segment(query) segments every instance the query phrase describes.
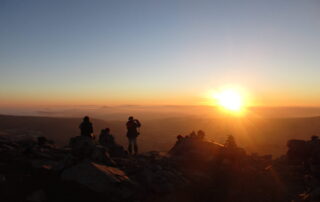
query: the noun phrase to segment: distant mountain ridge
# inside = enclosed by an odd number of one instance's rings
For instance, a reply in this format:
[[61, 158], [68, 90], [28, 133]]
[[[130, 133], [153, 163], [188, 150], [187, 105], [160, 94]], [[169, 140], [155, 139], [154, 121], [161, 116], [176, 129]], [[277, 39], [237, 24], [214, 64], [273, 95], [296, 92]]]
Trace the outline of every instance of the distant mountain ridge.
[[[65, 145], [70, 137], [79, 135], [80, 133], [79, 129], [79, 125], [83, 118], [70, 118], [46, 117], [24, 116], [0, 115], [0, 132], [3, 134], [15, 134], [17, 135], [22, 133], [26, 133], [30, 135], [41, 136], [45, 136], [49, 138], [54, 140], [58, 145]], [[97, 119], [93, 119], [92, 121], [95, 126], [96, 130], [101, 128], [101, 129], [107, 125], [105, 121]]]

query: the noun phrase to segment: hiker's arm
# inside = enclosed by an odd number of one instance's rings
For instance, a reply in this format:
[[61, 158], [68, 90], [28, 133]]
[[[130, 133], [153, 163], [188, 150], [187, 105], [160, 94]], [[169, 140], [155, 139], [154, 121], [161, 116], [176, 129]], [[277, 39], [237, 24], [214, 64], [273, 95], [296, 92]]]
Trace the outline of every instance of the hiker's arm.
[[137, 127], [141, 127], [141, 122], [140, 124], [139, 120], [136, 120]]

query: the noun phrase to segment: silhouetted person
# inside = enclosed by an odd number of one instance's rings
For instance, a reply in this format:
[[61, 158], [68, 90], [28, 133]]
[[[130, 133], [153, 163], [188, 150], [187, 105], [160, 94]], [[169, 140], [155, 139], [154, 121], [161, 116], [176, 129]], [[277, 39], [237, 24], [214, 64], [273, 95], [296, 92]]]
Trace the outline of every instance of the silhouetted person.
[[198, 139], [203, 140], [205, 136], [205, 132], [201, 130], [200, 129], [197, 133], [197, 135]]
[[99, 138], [99, 143], [103, 146], [110, 148], [113, 148], [115, 145], [115, 143], [113, 135], [110, 134], [110, 130], [111, 129], [107, 128], [102, 130], [101, 131]]
[[182, 135], [178, 135], [177, 138], [177, 143], [178, 143], [182, 142], [184, 138], [183, 137]]
[[141, 126], [141, 123], [136, 119], [134, 119], [131, 115], [128, 119], [128, 122], [126, 123], [127, 131], [127, 136], [129, 141], [128, 150], [131, 155], [132, 153], [132, 146], [134, 149], [134, 153], [136, 154], [138, 153], [137, 138], [138, 134], [139, 136], [138, 128], [142, 127]]
[[81, 136], [86, 136], [92, 138], [93, 128], [92, 123], [90, 121], [89, 117], [87, 116], [86, 115], [83, 119], [83, 121], [80, 125], [79, 127], [81, 131]]
[[311, 140], [309, 142], [310, 145], [315, 146], [313, 147], [319, 146], [320, 142], [319, 137], [314, 135], [315, 136], [311, 136]]
[[102, 130], [101, 131], [99, 138], [99, 142], [102, 146], [106, 147], [110, 156], [115, 157], [122, 157], [127, 155], [127, 153], [124, 148], [120, 145], [117, 144], [113, 135], [111, 133], [110, 135], [110, 130], [111, 129], [107, 128]]
[[191, 137], [189, 138], [196, 138], [197, 136], [195, 132], [196, 131], [192, 131], [189, 136]]
[[313, 163], [319, 164], [320, 162], [320, 140], [318, 136], [312, 136], [311, 139], [312, 140], [308, 142], [310, 152], [310, 156]]

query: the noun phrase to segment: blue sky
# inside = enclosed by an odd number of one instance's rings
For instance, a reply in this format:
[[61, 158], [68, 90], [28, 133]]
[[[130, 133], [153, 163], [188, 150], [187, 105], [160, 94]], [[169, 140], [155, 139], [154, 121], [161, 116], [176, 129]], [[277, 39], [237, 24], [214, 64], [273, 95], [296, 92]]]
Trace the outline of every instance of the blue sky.
[[57, 104], [68, 103], [97, 104], [159, 104], [199, 104], [207, 91], [225, 85], [238, 85], [248, 90], [262, 104], [270, 103], [277, 105], [314, 105], [320, 101], [320, 69], [319, 65], [320, 51], [320, 2], [316, 0], [256, 1], [165, 1], [97, 1], [93, 0], [61, 1], [31, 1], [0, 0], [0, 92], [1, 104], [33, 104], [46, 103]]

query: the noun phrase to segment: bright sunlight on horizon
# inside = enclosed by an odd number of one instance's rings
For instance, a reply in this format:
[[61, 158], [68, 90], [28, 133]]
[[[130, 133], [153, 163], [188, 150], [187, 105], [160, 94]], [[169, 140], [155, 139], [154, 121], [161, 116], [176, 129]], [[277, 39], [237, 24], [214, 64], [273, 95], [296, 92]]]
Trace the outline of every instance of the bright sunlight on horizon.
[[243, 112], [245, 107], [245, 103], [244, 96], [241, 92], [241, 91], [235, 88], [226, 88], [219, 90], [211, 94], [211, 98], [214, 106], [217, 106], [223, 109], [223, 110], [238, 114]]

